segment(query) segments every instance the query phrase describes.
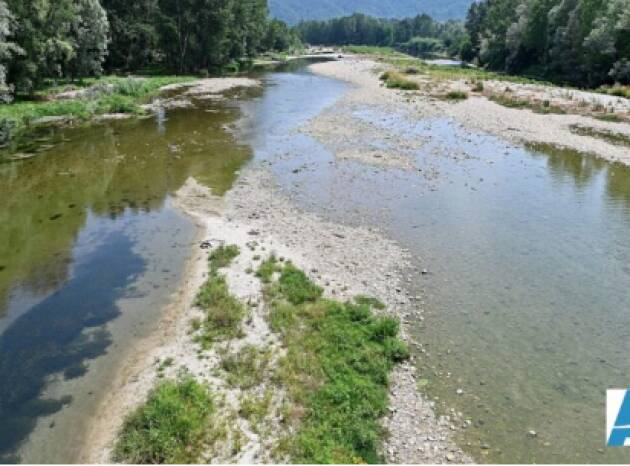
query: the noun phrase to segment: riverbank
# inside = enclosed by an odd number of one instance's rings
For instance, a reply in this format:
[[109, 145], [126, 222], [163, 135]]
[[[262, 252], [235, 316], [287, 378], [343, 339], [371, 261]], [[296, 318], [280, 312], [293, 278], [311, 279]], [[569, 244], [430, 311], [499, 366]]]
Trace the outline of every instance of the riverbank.
[[32, 157], [40, 153], [42, 148], [31, 143], [30, 133], [48, 126], [71, 125], [83, 122], [94, 122], [123, 119], [156, 113], [162, 109], [192, 107], [192, 99], [219, 99], [221, 93], [237, 88], [258, 86], [260, 83], [254, 79], [234, 77], [214, 78], [198, 78], [187, 76], [170, 76], [148, 77], [137, 76], [123, 77], [111, 76], [84, 81], [83, 86], [69, 85], [50, 89], [40, 96], [41, 101], [20, 101], [0, 106], [0, 146], [7, 150], [9, 159], [19, 160]]
[[[216, 371], [223, 351], [253, 344], [275, 353], [282, 350], [277, 338], [267, 325], [260, 281], [252, 274], [263, 257], [272, 253], [308, 272], [309, 277], [324, 288], [325, 296], [342, 301], [349, 300], [358, 295], [376, 296], [383, 302], [389, 314], [401, 320], [418, 316], [410, 298], [402, 293], [401, 265], [405, 262], [405, 252], [374, 230], [333, 224], [299, 210], [275, 188], [274, 181], [264, 168], [253, 166], [241, 175], [236, 187], [221, 201], [192, 180], [177, 194], [178, 204], [202, 226], [209, 245], [235, 244], [242, 252], [225, 271], [231, 293], [243, 302], [250, 304], [251, 314], [241, 338], [212, 346], [206, 358], [198, 359], [198, 344], [190, 331], [191, 320], [199, 317], [199, 311], [193, 304], [195, 293], [208, 273], [201, 248], [196, 255], [181, 295], [163, 325], [164, 335], [144, 343], [137, 359], [120, 372], [111, 396], [103, 401], [101, 415], [97, 416], [81, 462], [106, 462], [110, 460], [113, 446], [124, 416], [143, 401], [151, 387], [163, 377], [173, 377], [182, 366], [211, 385], [213, 393], [225, 400], [224, 417], [239, 411], [240, 391], [229, 386]], [[470, 460], [450, 441], [452, 422], [434, 417], [431, 403], [423, 399], [417, 390], [415, 370], [411, 361], [398, 367], [391, 379], [389, 415], [385, 423], [390, 433], [384, 452], [390, 462], [464, 462]], [[230, 431], [225, 440], [207, 460], [227, 462], [270, 462], [277, 436], [279, 419], [274, 416], [268, 417], [264, 436], [245, 419], [237, 417], [231, 425], [243, 434], [238, 452], [234, 453], [234, 430]], [[166, 360], [171, 362], [160, 372], [155, 370]], [[403, 324], [402, 338], [410, 340]], [[282, 390], [273, 393], [274, 399], [282, 396]]]
[[[343, 128], [341, 136], [356, 155], [363, 158], [375, 158], [373, 151], [365, 150], [365, 139], [351, 137], [365, 125], [352, 115], [352, 111], [367, 106], [379, 106], [389, 112], [403, 113], [413, 119], [448, 117], [465, 127], [496, 135], [518, 144], [536, 144], [541, 147], [567, 149], [583, 154], [593, 155], [602, 159], [630, 165], [630, 153], [627, 146], [630, 141], [630, 124], [619, 121], [607, 121], [583, 114], [535, 112], [523, 105], [518, 106], [502, 105], [491, 98], [490, 90], [512, 88], [513, 100], [522, 101], [529, 96], [536, 100], [552, 99], [548, 105], [584, 108], [577, 102], [584, 101], [595, 102], [594, 106], [601, 105], [615, 105], [616, 113], [610, 113], [624, 119], [630, 110], [630, 100], [601, 94], [582, 91], [566, 91], [558, 88], [494, 81], [484, 85], [483, 91], [475, 92], [476, 83], [460, 79], [436, 79], [413, 74], [406, 75], [406, 79], [418, 84], [419, 91], [408, 91], [385, 88], [379, 78], [382, 73], [393, 68], [389, 64], [358, 56], [351, 56], [344, 60], [315, 64], [310, 67], [314, 73], [352, 83], [357, 89], [345, 97], [342, 104], [330, 109], [314, 121], [305, 131], [314, 135], [321, 141], [327, 141], [328, 135], [338, 135], [339, 128]], [[450, 100], [443, 97], [452, 92], [460, 92], [463, 98]], [[389, 163], [393, 160], [375, 154], [379, 162]], [[408, 163], [404, 159], [399, 163]]]

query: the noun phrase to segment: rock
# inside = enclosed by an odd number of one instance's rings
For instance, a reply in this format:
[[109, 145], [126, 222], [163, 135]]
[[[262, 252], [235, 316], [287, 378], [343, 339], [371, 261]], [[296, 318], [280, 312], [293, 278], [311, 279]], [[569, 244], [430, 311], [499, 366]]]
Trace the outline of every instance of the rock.
[[455, 461], [455, 456], [454, 454], [449, 452], [446, 456], [447, 461], [451, 462]]
[[532, 438], [538, 437], [537, 436], [537, 432], [535, 430], [532, 430], [528, 431], [528, 436]]
[[461, 389], [457, 389], [456, 393], [458, 394], [456, 395], [462, 395], [464, 394], [464, 390], [460, 388]]

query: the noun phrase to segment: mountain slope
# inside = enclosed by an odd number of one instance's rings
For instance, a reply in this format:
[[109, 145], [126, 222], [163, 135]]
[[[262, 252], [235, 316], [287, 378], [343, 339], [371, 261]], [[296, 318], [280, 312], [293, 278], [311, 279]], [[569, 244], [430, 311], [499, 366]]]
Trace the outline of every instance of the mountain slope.
[[439, 20], [464, 18], [470, 5], [475, 0], [269, 0], [269, 4], [272, 15], [293, 25], [301, 20], [325, 19], [348, 15], [359, 12], [377, 17], [396, 18], [414, 16], [420, 13], [426, 13]]

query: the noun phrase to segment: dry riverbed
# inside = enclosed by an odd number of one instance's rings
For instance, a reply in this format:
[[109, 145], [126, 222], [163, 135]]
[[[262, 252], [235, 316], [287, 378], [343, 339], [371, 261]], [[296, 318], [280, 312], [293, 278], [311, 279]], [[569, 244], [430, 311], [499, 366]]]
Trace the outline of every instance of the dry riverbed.
[[[402, 135], [385, 139], [393, 145], [385, 151], [394, 153], [394, 157], [383, 158], [370, 141], [375, 138], [361, 138], [360, 134], [366, 134], [365, 122], [356, 118], [353, 114], [366, 108], [373, 107], [388, 113], [402, 113], [415, 120], [436, 117], [447, 117], [468, 128], [494, 134], [519, 144], [534, 143], [551, 145], [630, 165], [630, 151], [627, 144], [630, 139], [630, 124], [624, 122], [604, 121], [582, 114], [540, 114], [527, 109], [510, 108], [490, 100], [492, 89], [509, 89], [515, 100], [534, 99], [547, 99], [556, 107], [583, 109], [576, 101], [593, 102], [613, 108], [623, 119], [630, 113], [630, 100], [582, 91], [565, 91], [558, 88], [517, 84], [497, 81], [486, 84], [485, 94], [473, 92], [473, 85], [460, 80], [440, 81], [410, 74], [407, 78], [420, 84], [420, 91], [404, 91], [385, 88], [379, 77], [389, 66], [367, 59], [350, 56], [343, 60], [316, 64], [310, 67], [315, 73], [352, 83], [357, 87], [338, 104], [330, 108], [303, 129], [329, 147], [335, 144], [341, 157], [360, 159], [369, 163], [406, 166], [410, 163], [405, 154], [409, 146], [419, 142]], [[470, 94], [468, 99], [450, 102], [439, 97], [450, 91], [461, 91]], [[589, 135], [585, 131], [577, 132], [574, 128], [587, 128]]]

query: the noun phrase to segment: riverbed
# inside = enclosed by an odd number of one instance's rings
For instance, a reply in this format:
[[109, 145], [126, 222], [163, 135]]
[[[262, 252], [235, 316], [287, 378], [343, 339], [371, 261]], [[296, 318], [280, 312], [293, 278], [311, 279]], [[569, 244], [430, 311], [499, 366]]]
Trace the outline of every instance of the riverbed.
[[[2, 208], [0, 279], [0, 366], [3, 422], [0, 449], [4, 460], [37, 462], [72, 461], [75, 453], [65, 439], [81, 432], [110, 377], [127, 356], [128, 341], [152, 334], [165, 306], [177, 289], [200, 232], [172, 198], [191, 177], [219, 196], [226, 193], [230, 218], [243, 211], [254, 225], [264, 207], [248, 211], [275, 188], [298, 210], [323, 220], [336, 236], [325, 239], [352, 249], [352, 228], [369, 228], [406, 249], [411, 263], [400, 263], [401, 285], [391, 285], [385, 300], [412, 310], [402, 317], [415, 354], [417, 387], [454, 426], [458, 443], [478, 462], [628, 462], [628, 453], [604, 448], [604, 390], [626, 386], [630, 366], [623, 354], [630, 279], [630, 168], [571, 151], [535, 149], [465, 125], [454, 116], [437, 113], [411, 115], [402, 104], [386, 105], [391, 91], [377, 88], [366, 93], [358, 82], [348, 83], [317, 74], [299, 64], [287, 69], [260, 74], [262, 90], [232, 94], [226, 101], [169, 111], [151, 118], [61, 130], [50, 136], [53, 148], [33, 159], [0, 165]], [[343, 256], [334, 245], [320, 253], [347, 275], [324, 279], [342, 297], [351, 274], [370, 269], [370, 287], [389, 286], [381, 253], [390, 247], [376, 237], [372, 243], [361, 242], [361, 254]], [[317, 227], [284, 206], [266, 214], [287, 251], [303, 249], [310, 236], [293, 235], [306, 224], [317, 237]], [[390, 460], [436, 461], [436, 456], [416, 451], [413, 456], [389, 455]], [[424, 431], [419, 448], [435, 436]], [[251, 174], [266, 174], [254, 185]], [[434, 105], [419, 99], [413, 106]], [[252, 182], [249, 190], [238, 185]]]

